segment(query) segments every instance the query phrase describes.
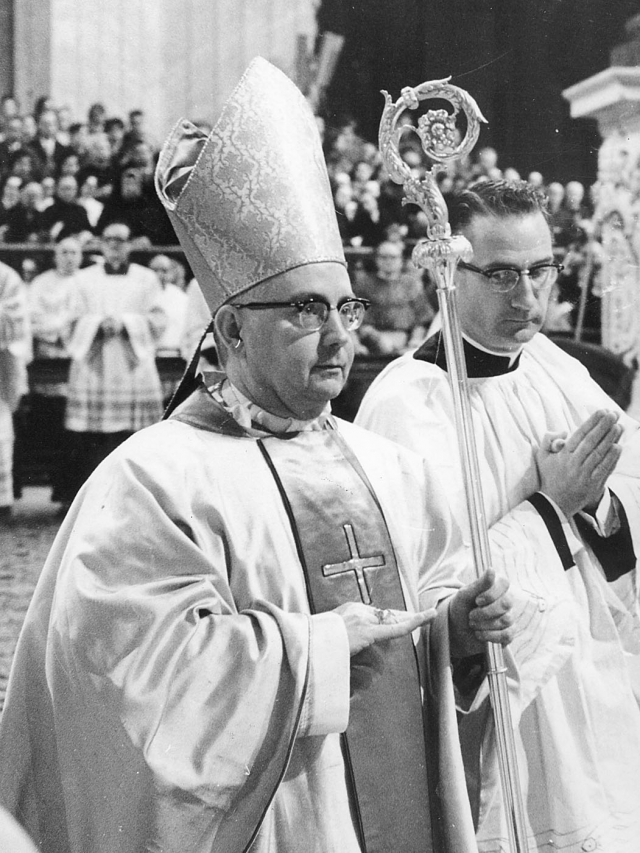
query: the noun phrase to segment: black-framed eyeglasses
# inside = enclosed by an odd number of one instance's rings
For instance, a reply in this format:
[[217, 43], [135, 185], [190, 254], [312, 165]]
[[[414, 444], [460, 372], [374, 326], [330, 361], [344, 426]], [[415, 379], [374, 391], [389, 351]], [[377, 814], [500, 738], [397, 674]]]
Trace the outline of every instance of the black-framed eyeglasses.
[[252, 302], [243, 304], [237, 303], [231, 303], [233, 307], [254, 310], [261, 310], [287, 307], [296, 309], [295, 318], [298, 325], [308, 331], [317, 331], [325, 325], [332, 310], [337, 310], [343, 326], [347, 331], [355, 331], [360, 327], [363, 321], [365, 312], [370, 304], [369, 300], [362, 298], [345, 298], [336, 305], [332, 305], [320, 297], [314, 297], [308, 299], [291, 302]]
[[523, 274], [529, 278], [535, 290], [538, 291], [550, 288], [556, 281], [564, 266], [559, 263], [543, 263], [537, 264], [527, 269], [521, 269], [508, 267], [485, 270], [460, 260], [457, 267], [479, 274], [488, 279], [492, 287], [495, 291], [503, 293], [508, 292], [516, 286]]

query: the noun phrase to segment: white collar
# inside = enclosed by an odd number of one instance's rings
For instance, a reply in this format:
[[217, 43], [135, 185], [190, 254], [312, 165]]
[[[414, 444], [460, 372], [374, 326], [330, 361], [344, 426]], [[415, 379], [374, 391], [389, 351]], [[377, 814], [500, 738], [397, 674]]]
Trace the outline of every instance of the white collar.
[[229, 379], [225, 378], [208, 389], [214, 399], [225, 408], [238, 424], [250, 434], [255, 436], [318, 430], [324, 429], [331, 412], [329, 403], [320, 415], [310, 420], [304, 420], [280, 417], [263, 409], [243, 394]]
[[523, 348], [522, 344], [517, 350], [508, 352], [492, 350], [482, 345], [463, 332], [462, 337], [470, 344], [477, 349], [491, 355], [509, 359], [509, 366], [511, 367], [515, 362], [521, 353]]

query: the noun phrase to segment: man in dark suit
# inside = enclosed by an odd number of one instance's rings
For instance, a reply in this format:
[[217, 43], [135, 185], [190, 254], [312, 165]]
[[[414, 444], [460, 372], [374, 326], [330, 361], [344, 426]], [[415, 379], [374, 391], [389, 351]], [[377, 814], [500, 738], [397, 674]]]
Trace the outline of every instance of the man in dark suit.
[[70, 151], [69, 147], [63, 145], [57, 140], [58, 122], [56, 113], [52, 110], [44, 110], [40, 116], [38, 123], [38, 130], [36, 136], [29, 146], [36, 160], [37, 176], [39, 180], [48, 176], [56, 176], [62, 161]]

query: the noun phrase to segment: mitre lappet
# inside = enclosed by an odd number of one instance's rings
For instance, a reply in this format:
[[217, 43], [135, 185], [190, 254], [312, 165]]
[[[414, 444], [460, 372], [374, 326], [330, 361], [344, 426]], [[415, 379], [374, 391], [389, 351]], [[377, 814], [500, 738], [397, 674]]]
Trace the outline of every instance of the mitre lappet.
[[213, 314], [225, 302], [261, 282], [299, 266], [328, 261], [346, 265], [316, 119], [302, 93], [286, 75], [259, 56], [252, 61], [226, 103], [214, 127], [208, 136], [185, 118], [178, 121], [162, 148], [156, 171], [156, 190], [170, 217], [182, 247]]

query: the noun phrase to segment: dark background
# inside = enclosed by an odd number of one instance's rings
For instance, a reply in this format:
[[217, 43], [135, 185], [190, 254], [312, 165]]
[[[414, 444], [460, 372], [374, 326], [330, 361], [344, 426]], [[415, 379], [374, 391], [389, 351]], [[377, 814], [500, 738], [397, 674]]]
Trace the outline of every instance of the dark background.
[[624, 24], [640, 11], [640, 0], [323, 0], [319, 12], [319, 29], [342, 33], [346, 40], [322, 110], [329, 126], [337, 124], [346, 116], [354, 117], [361, 135], [375, 142], [383, 101], [380, 90], [387, 89], [395, 102], [404, 86], [451, 75], [451, 82], [467, 90], [474, 97], [490, 124], [483, 129], [478, 145], [493, 145], [499, 153], [499, 167], [513, 166], [525, 177], [531, 170], [541, 171], [547, 181], [576, 179], [590, 185], [595, 180], [600, 137], [594, 120], [572, 120], [562, 90], [610, 66], [610, 49], [626, 40]]

